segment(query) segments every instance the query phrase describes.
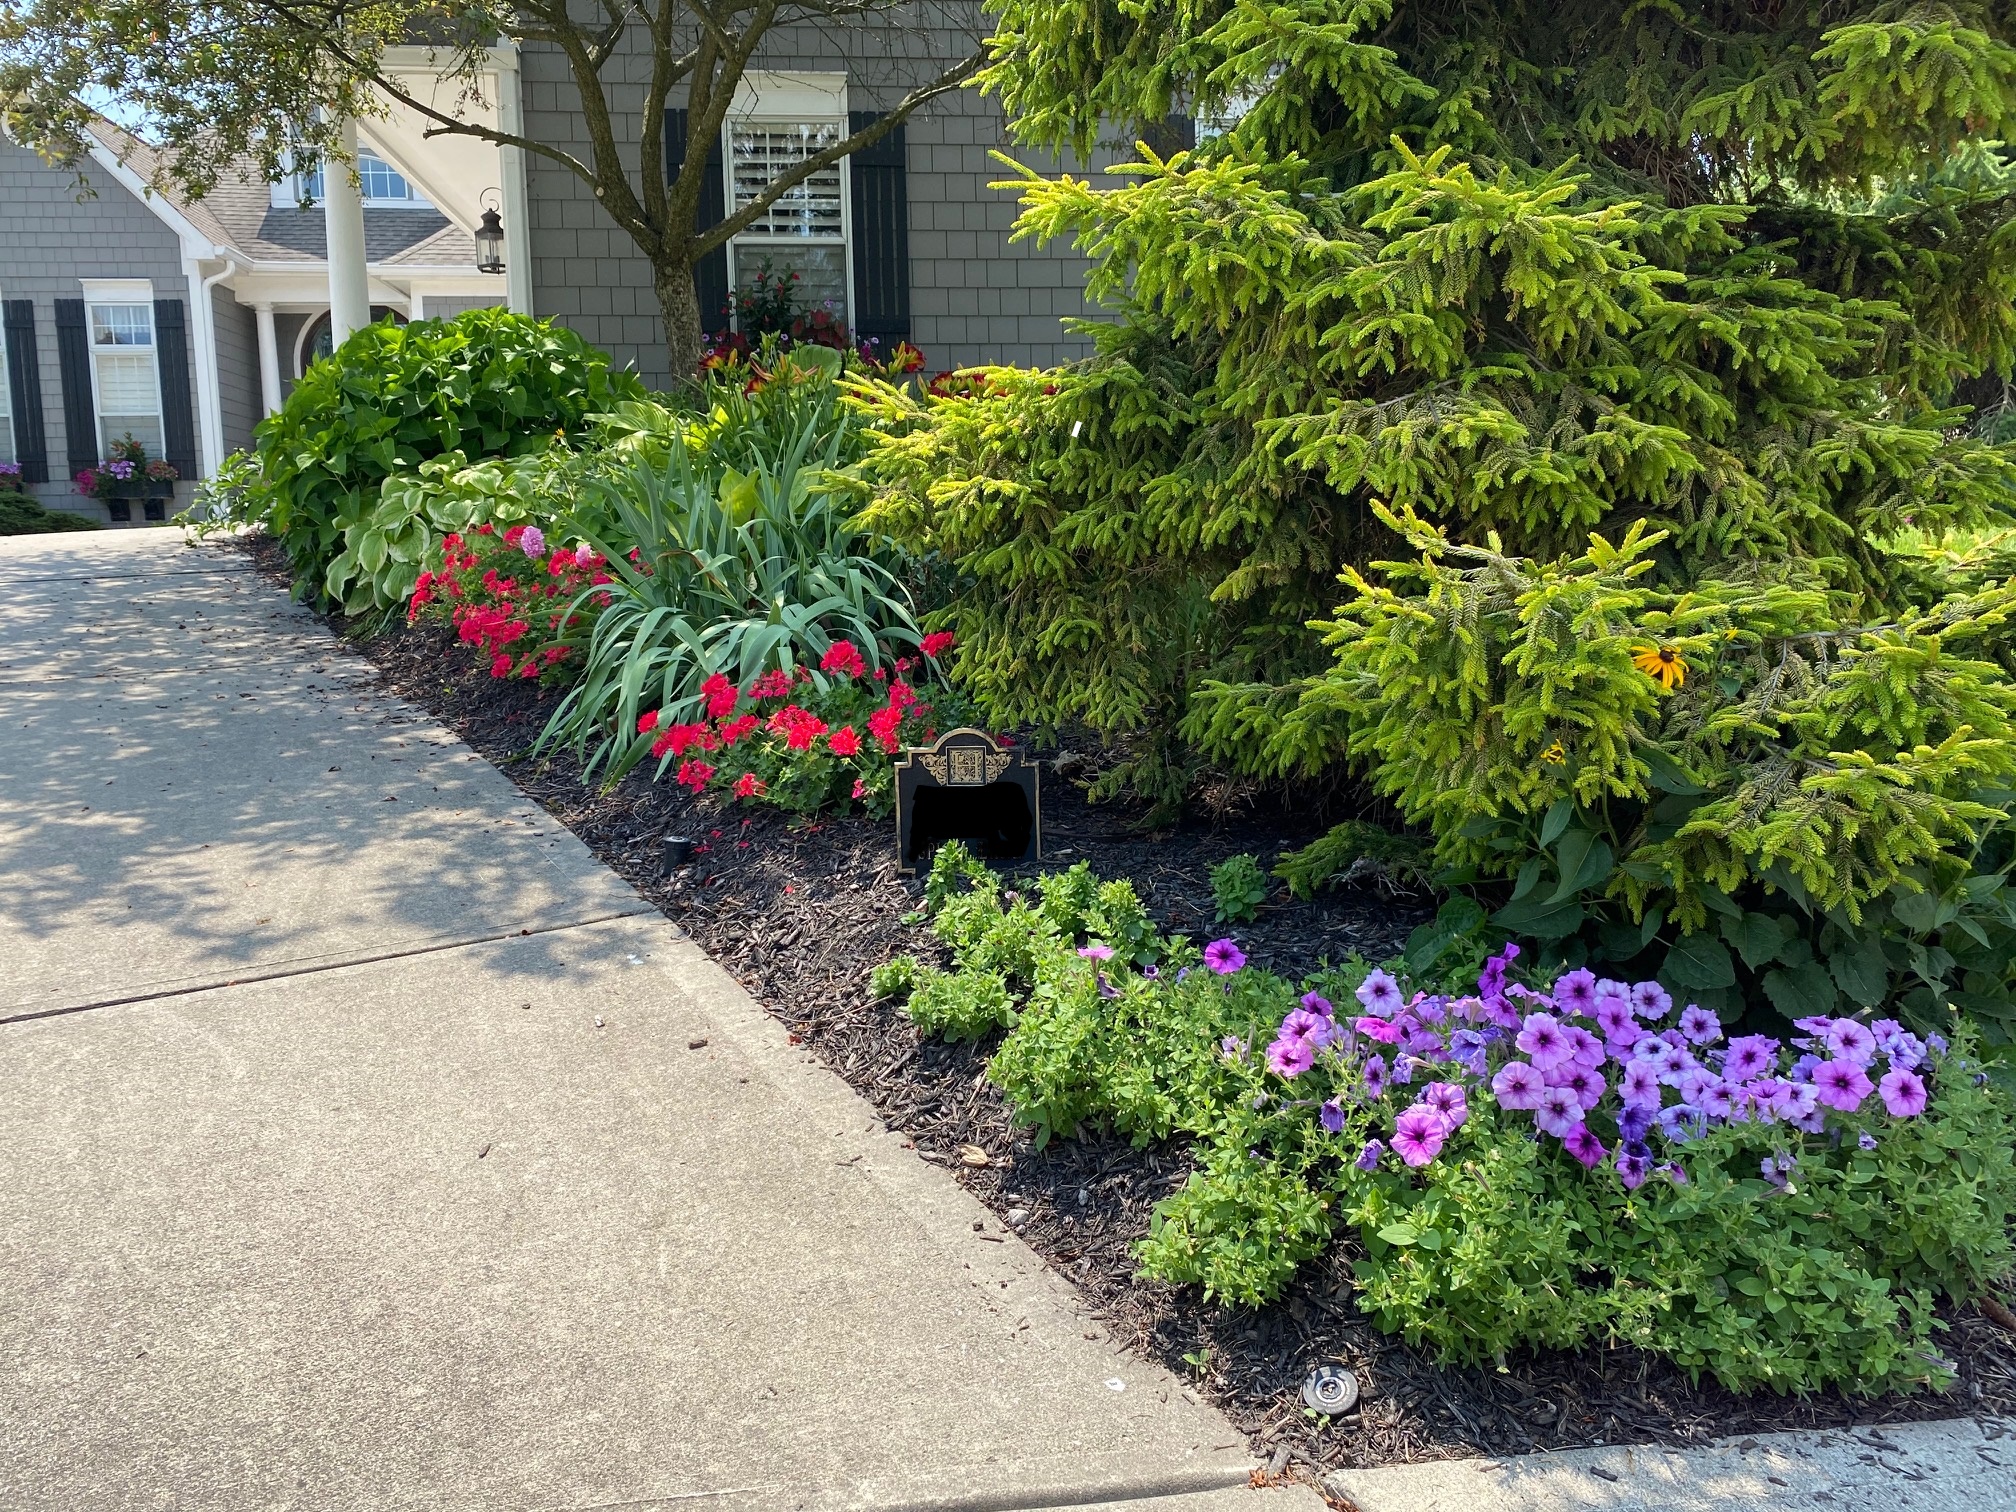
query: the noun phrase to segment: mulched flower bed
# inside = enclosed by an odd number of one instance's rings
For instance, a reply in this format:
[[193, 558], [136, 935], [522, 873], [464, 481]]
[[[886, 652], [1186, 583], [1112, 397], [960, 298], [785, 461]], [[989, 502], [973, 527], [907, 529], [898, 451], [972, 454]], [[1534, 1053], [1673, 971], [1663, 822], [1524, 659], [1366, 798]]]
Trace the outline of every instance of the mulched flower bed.
[[[934, 956], [927, 932], [905, 921], [920, 905], [921, 886], [896, 874], [892, 824], [845, 818], [805, 826], [769, 809], [747, 814], [700, 809], [684, 790], [634, 774], [611, 793], [584, 789], [569, 757], [533, 762], [523, 756], [555, 702], [533, 684], [496, 679], [445, 630], [421, 627], [351, 642], [404, 698], [424, 708], [495, 764], [703, 947], [933, 1162], [942, 1165], [1081, 1289], [1114, 1338], [1161, 1362], [1227, 1415], [1275, 1468], [1358, 1466], [1633, 1442], [1692, 1443], [1749, 1433], [1880, 1424], [1980, 1412], [2016, 1416], [2016, 1333], [1970, 1309], [1949, 1312], [1943, 1347], [1960, 1372], [1949, 1394], [1865, 1401], [1829, 1394], [1802, 1399], [1734, 1396], [1709, 1382], [1697, 1386], [1667, 1361], [1624, 1348], [1513, 1357], [1504, 1370], [1451, 1368], [1375, 1329], [1355, 1311], [1346, 1248], [1307, 1268], [1284, 1301], [1260, 1310], [1220, 1310], [1188, 1292], [1135, 1278], [1132, 1245], [1146, 1230], [1152, 1206], [1188, 1176], [1184, 1154], [1092, 1138], [1059, 1141], [1037, 1154], [982, 1071], [992, 1042], [954, 1047], [923, 1040], [900, 1011], [869, 1001], [868, 971], [900, 951]], [[1309, 903], [1276, 903], [1236, 931], [1215, 928], [1207, 868], [1243, 850], [1263, 857], [1312, 837], [1316, 826], [1239, 816], [1143, 833], [1125, 808], [1087, 805], [1071, 783], [1045, 772], [1045, 870], [1087, 860], [1103, 878], [1130, 877], [1160, 925], [1202, 939], [1233, 932], [1256, 965], [1290, 974], [1356, 951], [1374, 959], [1392, 952], [1426, 913], [1420, 902], [1355, 891]], [[1360, 1410], [1334, 1422], [1305, 1413], [1298, 1392], [1308, 1370], [1325, 1362], [1352, 1366], [1364, 1386]], [[704, 845], [688, 868], [666, 875], [658, 842], [677, 833]], [[262, 573], [285, 584], [285, 557], [270, 540], [245, 543]], [[984, 1168], [962, 1162], [964, 1145], [987, 1152]]]

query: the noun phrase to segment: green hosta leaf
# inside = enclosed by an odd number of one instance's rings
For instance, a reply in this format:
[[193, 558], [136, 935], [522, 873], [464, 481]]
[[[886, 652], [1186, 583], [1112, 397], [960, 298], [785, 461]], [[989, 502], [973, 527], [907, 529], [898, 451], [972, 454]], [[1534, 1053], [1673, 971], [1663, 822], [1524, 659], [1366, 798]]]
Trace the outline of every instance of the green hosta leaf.
[[1720, 941], [1705, 933], [1685, 935], [1671, 948], [1659, 973], [1660, 979], [1682, 987], [1709, 989], [1730, 987], [1735, 981], [1734, 965], [1728, 950]]

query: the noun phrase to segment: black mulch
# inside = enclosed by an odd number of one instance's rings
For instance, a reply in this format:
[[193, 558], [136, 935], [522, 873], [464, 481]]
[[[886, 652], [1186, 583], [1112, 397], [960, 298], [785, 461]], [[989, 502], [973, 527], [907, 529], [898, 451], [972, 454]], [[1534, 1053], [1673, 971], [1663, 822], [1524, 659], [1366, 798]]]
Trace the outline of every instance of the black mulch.
[[[982, 1072], [989, 1047], [926, 1043], [898, 1010], [868, 1000], [870, 968], [903, 950], [931, 956], [930, 938], [903, 920], [919, 906], [919, 885], [896, 874], [892, 826], [850, 818], [803, 826], [768, 810], [749, 817], [697, 808], [682, 790], [634, 774], [612, 793], [585, 790], [567, 756], [536, 762], [523, 756], [554, 703], [531, 684], [495, 680], [447, 632], [425, 626], [352, 642], [397, 689], [487, 757], [688, 933], [930, 1159], [945, 1168], [1081, 1289], [1114, 1336], [1186, 1379], [1276, 1462], [1355, 1466], [1629, 1442], [1693, 1443], [1730, 1435], [1950, 1417], [1971, 1410], [2016, 1415], [2016, 1336], [1971, 1309], [1950, 1312], [1941, 1347], [1960, 1367], [1952, 1392], [1883, 1399], [1739, 1397], [1628, 1347], [1514, 1357], [1506, 1370], [1451, 1368], [1375, 1329], [1354, 1310], [1346, 1245], [1309, 1269], [1283, 1301], [1262, 1310], [1219, 1310], [1187, 1291], [1136, 1278], [1132, 1250], [1156, 1201], [1181, 1184], [1190, 1166], [1181, 1147], [1138, 1151], [1119, 1141], [1081, 1137], [1035, 1152]], [[1130, 876], [1162, 926], [1204, 939], [1215, 933], [1207, 867], [1243, 850], [1268, 858], [1316, 829], [1290, 812], [1263, 823], [1250, 812], [1143, 833], [1124, 808], [1087, 805], [1071, 784], [1045, 774], [1046, 868], [1087, 860], [1104, 877]], [[1374, 958], [1392, 952], [1424, 913], [1417, 903], [1359, 891], [1309, 904], [1276, 903], [1235, 933], [1256, 963], [1289, 973], [1357, 951]], [[1350, 1365], [1363, 1383], [1362, 1409], [1334, 1422], [1304, 1412], [1298, 1388], [1315, 1364]], [[679, 833], [705, 846], [688, 868], [666, 875], [658, 842]], [[285, 558], [269, 540], [247, 546], [267, 576], [285, 582]], [[986, 1151], [985, 1168], [963, 1163], [962, 1145]]]

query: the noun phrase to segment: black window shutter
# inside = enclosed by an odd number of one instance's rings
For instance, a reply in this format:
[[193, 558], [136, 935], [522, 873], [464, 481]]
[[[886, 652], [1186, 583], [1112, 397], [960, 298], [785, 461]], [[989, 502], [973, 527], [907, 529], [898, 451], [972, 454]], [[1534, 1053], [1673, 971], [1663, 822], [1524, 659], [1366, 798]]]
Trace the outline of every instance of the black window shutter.
[[[702, 331], [711, 334], [727, 329], [729, 322], [727, 308], [729, 300], [727, 251], [724, 245], [703, 257], [693, 270]], [[724, 160], [718, 131], [709, 148], [696, 219], [696, 230], [706, 230], [725, 219]], [[668, 183], [675, 179], [686, 161], [689, 145], [689, 111], [683, 107], [666, 109], [666, 159]]]
[[98, 450], [97, 425], [89, 363], [84, 300], [58, 299], [54, 303], [60, 381], [63, 403], [67, 460], [71, 476], [100, 462]]
[[162, 403], [166, 459], [184, 480], [198, 478], [187, 334], [183, 301], [170, 299], [154, 302], [156, 351]]
[[[905, 134], [900, 124], [877, 141], [851, 156], [854, 293], [852, 332], [857, 339], [874, 338], [886, 347], [911, 335], [909, 248]], [[872, 112], [850, 112], [850, 132], [860, 132], [880, 118]]]
[[0, 325], [3, 323], [15, 448], [23, 483], [48, 483], [48, 454], [43, 412], [33, 301], [8, 299], [0, 313]]

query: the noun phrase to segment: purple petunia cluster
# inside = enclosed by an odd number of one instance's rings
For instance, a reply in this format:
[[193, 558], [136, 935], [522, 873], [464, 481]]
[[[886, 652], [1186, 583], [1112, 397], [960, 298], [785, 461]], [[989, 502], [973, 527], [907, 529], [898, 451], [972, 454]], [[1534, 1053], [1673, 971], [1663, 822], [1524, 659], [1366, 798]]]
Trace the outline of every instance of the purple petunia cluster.
[[[1928, 1105], [1928, 1065], [1948, 1049], [1937, 1034], [1921, 1039], [1894, 1019], [1802, 1018], [1788, 1043], [1757, 1033], [1727, 1038], [1718, 1014], [1692, 1003], [1680, 1009], [1658, 981], [1618, 982], [1581, 969], [1564, 973], [1544, 992], [1508, 980], [1519, 947], [1510, 944], [1487, 962], [1474, 996], [1409, 995], [1389, 972], [1374, 969], [1356, 989], [1360, 1012], [1347, 1020], [1313, 991], [1285, 1016], [1264, 1057], [1271, 1072], [1291, 1081], [1323, 1063], [1348, 1089], [1319, 1105], [1324, 1129], [1342, 1133], [1349, 1103], [1370, 1104], [1400, 1086], [1421, 1086], [1413, 1101], [1395, 1116], [1389, 1138], [1368, 1141], [1354, 1161], [1360, 1170], [1375, 1170], [1389, 1150], [1410, 1168], [1428, 1165], [1468, 1117], [1471, 1098], [1488, 1095], [1500, 1108], [1530, 1114], [1534, 1125], [1590, 1170], [1609, 1162], [1626, 1188], [1635, 1189], [1656, 1172], [1677, 1184], [1687, 1180], [1678, 1163], [1658, 1160], [1652, 1141], [1681, 1146], [1719, 1123], [1753, 1122], [1824, 1134], [1829, 1115], [1859, 1113], [1877, 1104], [1893, 1118], [1917, 1117]], [[1794, 1157], [1780, 1154], [1761, 1174], [1785, 1185]], [[1589, 1120], [1600, 1109], [1616, 1141], [1608, 1146]], [[1863, 1130], [1857, 1142], [1872, 1149], [1875, 1138]]]

